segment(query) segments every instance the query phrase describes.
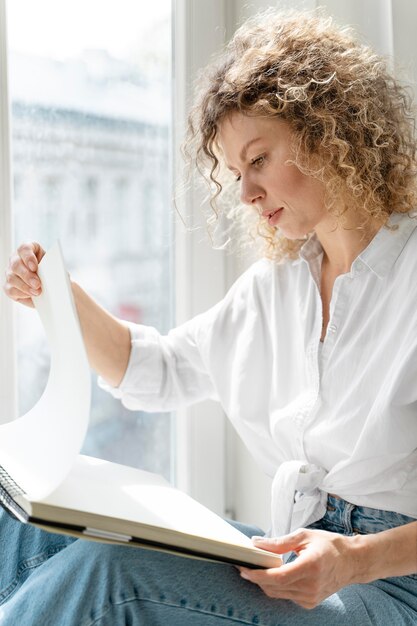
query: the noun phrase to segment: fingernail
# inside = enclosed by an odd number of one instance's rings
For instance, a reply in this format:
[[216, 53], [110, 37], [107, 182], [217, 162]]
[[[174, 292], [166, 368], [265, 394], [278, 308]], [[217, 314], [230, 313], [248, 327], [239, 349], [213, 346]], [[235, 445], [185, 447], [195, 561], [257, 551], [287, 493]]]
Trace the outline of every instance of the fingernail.
[[250, 580], [250, 578], [245, 572], [241, 571], [240, 574], [240, 576], [246, 580]]
[[39, 287], [39, 281], [36, 279], [31, 279], [29, 282], [32, 287], [37, 288]]
[[255, 542], [267, 541], [267, 538], [261, 536], [257, 536], [255, 535], [251, 537], [252, 541]]
[[31, 260], [28, 264], [30, 270], [31, 269], [32, 271], [36, 271], [36, 266], [34, 262], [32, 261]]

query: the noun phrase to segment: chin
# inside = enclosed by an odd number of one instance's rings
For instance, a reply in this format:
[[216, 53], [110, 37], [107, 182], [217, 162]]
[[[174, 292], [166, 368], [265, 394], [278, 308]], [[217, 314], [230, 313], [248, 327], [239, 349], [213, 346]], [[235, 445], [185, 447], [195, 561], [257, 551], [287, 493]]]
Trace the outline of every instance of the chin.
[[311, 231], [310, 231], [303, 229], [298, 229], [278, 228], [279, 231], [286, 239], [291, 240], [297, 240], [304, 239], [308, 236]]

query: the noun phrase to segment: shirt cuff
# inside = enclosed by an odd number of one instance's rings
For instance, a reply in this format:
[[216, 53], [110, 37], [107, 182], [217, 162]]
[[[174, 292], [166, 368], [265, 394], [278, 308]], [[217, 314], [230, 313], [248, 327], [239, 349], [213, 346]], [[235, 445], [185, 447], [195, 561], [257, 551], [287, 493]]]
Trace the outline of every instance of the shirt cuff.
[[117, 387], [113, 387], [100, 376], [98, 380], [99, 387], [108, 392], [116, 398], [121, 399], [132, 394], [136, 396], [159, 394], [161, 387], [163, 376], [163, 362], [160, 343], [160, 333], [154, 328], [149, 326], [127, 323], [131, 337], [131, 350], [127, 367], [124, 375], [120, 383]]

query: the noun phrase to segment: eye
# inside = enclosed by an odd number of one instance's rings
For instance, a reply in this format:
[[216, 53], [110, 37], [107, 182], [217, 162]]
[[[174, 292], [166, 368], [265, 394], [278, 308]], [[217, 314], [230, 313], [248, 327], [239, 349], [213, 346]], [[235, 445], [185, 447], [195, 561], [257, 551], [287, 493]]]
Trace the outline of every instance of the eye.
[[235, 179], [235, 182], [239, 182], [241, 179], [241, 175], [237, 175]]
[[263, 165], [265, 161], [265, 155], [260, 155], [251, 161], [251, 164], [259, 167]]

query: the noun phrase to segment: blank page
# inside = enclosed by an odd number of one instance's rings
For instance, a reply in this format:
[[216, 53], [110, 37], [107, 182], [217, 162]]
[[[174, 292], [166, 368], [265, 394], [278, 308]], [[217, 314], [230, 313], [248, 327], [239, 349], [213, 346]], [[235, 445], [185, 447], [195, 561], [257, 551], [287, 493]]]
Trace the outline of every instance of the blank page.
[[46, 333], [51, 353], [51, 364], [48, 382], [44, 392], [38, 403], [27, 413], [18, 419], [0, 426], [0, 464], [12, 477], [31, 499], [39, 499], [51, 492], [68, 474], [81, 448], [88, 425], [91, 393], [91, 380], [89, 366], [73, 299], [69, 280], [64, 264], [60, 248], [57, 243], [43, 258], [39, 267], [39, 273], [42, 283], [42, 294], [34, 299], [35, 306], [39, 314]]

